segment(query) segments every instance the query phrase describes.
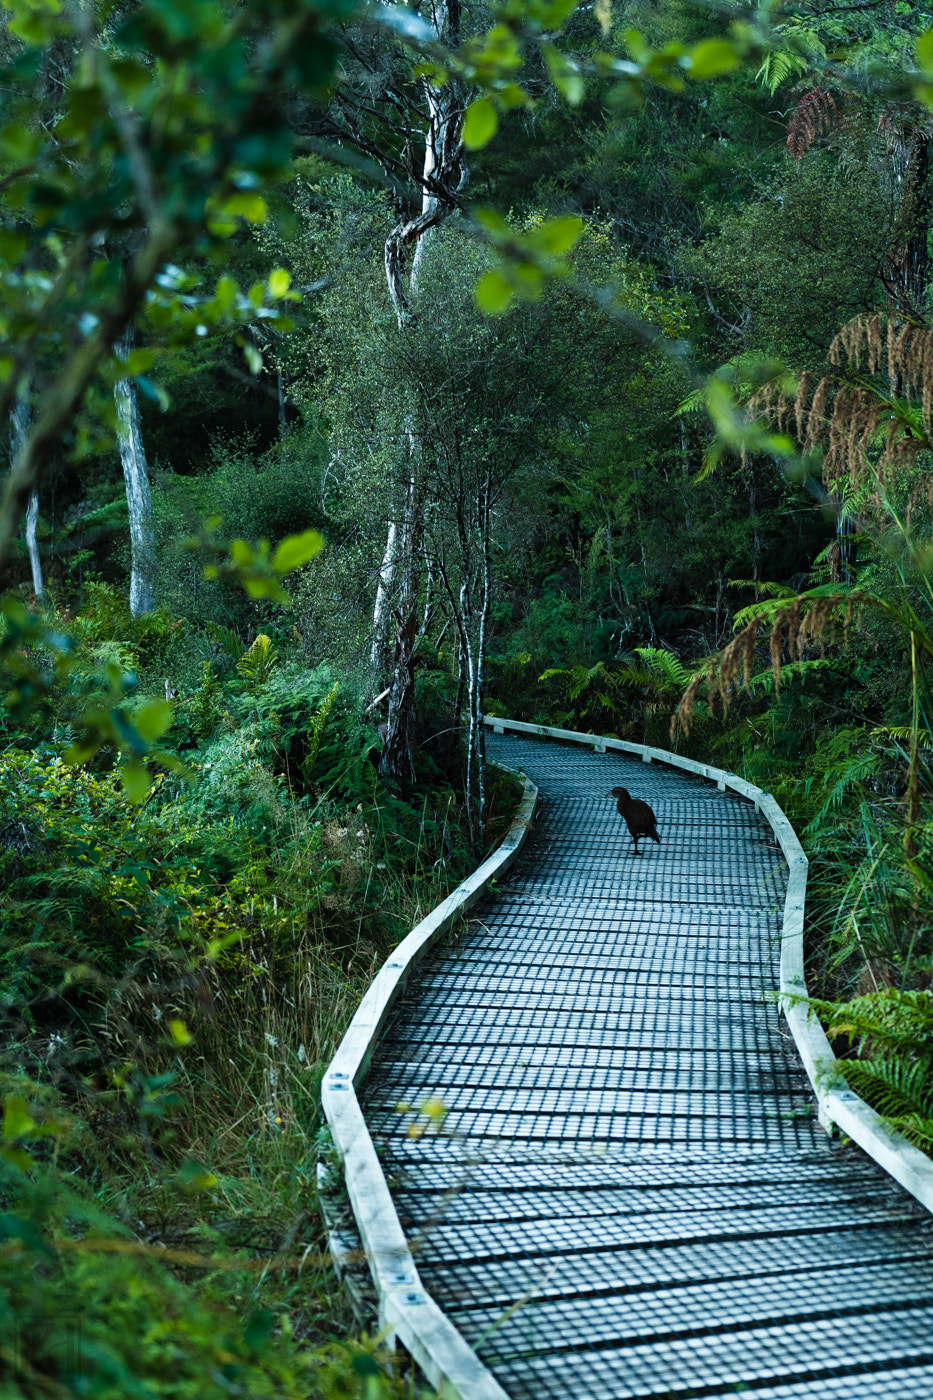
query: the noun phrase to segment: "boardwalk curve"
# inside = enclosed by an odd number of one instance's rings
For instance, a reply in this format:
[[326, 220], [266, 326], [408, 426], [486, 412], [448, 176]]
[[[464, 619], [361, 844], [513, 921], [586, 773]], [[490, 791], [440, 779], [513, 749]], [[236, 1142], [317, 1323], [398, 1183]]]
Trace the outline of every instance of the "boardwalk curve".
[[[393, 1007], [358, 1097], [368, 1137], [375, 1142], [419, 1284], [479, 1368], [471, 1380], [450, 1380], [450, 1394], [605, 1399], [753, 1394], [764, 1400], [933, 1396], [933, 1222], [921, 1207], [860, 1153], [830, 1144], [818, 1123], [810, 1087], [773, 997], [780, 973], [787, 873], [773, 830], [750, 803], [715, 784], [616, 752], [601, 754], [505, 735], [490, 740], [495, 759], [524, 769], [541, 791], [543, 808], [525, 858], [477, 909], [468, 931], [433, 948]], [[618, 782], [652, 803], [664, 843], [635, 858], [607, 790]], [[448, 1113], [439, 1134], [428, 1114], [399, 1110], [440, 1100]], [[324, 1108], [338, 1098], [328, 1074]]]

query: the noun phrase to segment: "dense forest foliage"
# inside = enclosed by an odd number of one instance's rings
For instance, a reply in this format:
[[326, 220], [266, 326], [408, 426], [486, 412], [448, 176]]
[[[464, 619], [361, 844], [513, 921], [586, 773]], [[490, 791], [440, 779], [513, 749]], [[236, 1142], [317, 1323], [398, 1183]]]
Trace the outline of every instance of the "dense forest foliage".
[[775, 793], [811, 857], [808, 972], [853, 1084], [916, 1144], [933, 1150], [933, 586], [933, 287], [930, 264], [933, 11], [901, 0], [707, 4], [700, 0], [513, 0], [491, 6], [149, 0], [82, 6], [15, 0], [0, 43], [0, 254], [5, 494], [0, 512], [0, 1078], [0, 1376], [4, 1396], [394, 1395], [377, 1340], [359, 1341], [326, 1258], [314, 1164], [329, 1157], [316, 1087], [364, 987], [385, 953], [496, 843], [515, 800], [515, 782], [485, 765], [483, 713], [615, 735], [702, 755]]

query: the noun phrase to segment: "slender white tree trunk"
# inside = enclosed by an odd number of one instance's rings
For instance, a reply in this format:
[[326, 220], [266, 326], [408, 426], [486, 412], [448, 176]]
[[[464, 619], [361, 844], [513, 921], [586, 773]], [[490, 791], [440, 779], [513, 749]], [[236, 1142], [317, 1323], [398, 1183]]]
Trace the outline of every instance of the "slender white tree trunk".
[[389, 600], [391, 596], [397, 555], [396, 542], [398, 527], [396, 521], [390, 521], [386, 547], [378, 576], [373, 618], [373, 637], [371, 649], [371, 659], [374, 670], [378, 670], [382, 662], [388, 633], [389, 611]]
[[[39, 601], [45, 598], [44, 581], [37, 541], [37, 527], [39, 515], [39, 503], [37, 490], [33, 488], [29, 497], [25, 522], [26, 526], [26, 540], [31, 569], [33, 591]], [[25, 444], [29, 429], [30, 416], [29, 404], [26, 398], [20, 396], [11, 412], [11, 456], [13, 463]]]
[[[134, 380], [126, 378], [117, 382], [115, 389], [120, 454], [125, 482], [130, 528], [131, 556], [130, 609], [134, 617], [154, 609], [156, 561], [152, 500], [145, 453], [140, 427], [137, 388]], [[118, 347], [118, 353], [124, 361], [129, 355], [133, 342], [133, 331], [129, 329]]]
[[[389, 529], [375, 603], [372, 653], [375, 665], [387, 651], [391, 618], [395, 620], [394, 678], [391, 689], [383, 770], [399, 780], [413, 772], [414, 673], [408, 649], [414, 646], [414, 624], [420, 588], [420, 573], [417, 556], [424, 530], [423, 509], [424, 501], [422, 447], [411, 422], [405, 431], [408, 471], [407, 480]], [[417, 216], [401, 219], [386, 240], [384, 258], [387, 286], [401, 333], [406, 330], [424, 270], [424, 252], [427, 236], [457, 204], [457, 197], [468, 179], [462, 136], [465, 101], [461, 85], [456, 79], [439, 88], [424, 80], [427, 119], [422, 177], [422, 206]], [[460, 0], [448, 0], [434, 8], [434, 21], [439, 38], [448, 26], [452, 35], [459, 32]], [[407, 288], [403, 268], [405, 249], [413, 249]]]

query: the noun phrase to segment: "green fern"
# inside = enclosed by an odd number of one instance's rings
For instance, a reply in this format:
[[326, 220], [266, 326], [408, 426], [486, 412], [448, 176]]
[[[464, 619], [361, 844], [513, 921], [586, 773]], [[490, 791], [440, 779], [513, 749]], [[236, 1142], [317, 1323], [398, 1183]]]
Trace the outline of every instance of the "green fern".
[[848, 1083], [886, 1117], [914, 1114], [933, 1119], [933, 1084], [930, 1079], [929, 1064], [923, 1061], [911, 1062], [894, 1058], [880, 1057], [869, 1060], [862, 1059], [844, 1062], [844, 1072]]
[[335, 683], [326, 697], [313, 719], [309, 735], [307, 752], [304, 762], [305, 777], [310, 778], [319, 752], [327, 721], [335, 701], [339, 683]]
[[845, 1059], [840, 1065], [849, 1085], [887, 1120], [888, 1124], [924, 1150], [933, 1150], [933, 994], [930, 991], [886, 989], [842, 1002], [812, 1001], [813, 1008], [828, 1022], [827, 1032], [830, 1037], [846, 1036], [858, 1050], [858, 1058]]
[[830, 1021], [828, 1033], [832, 1035], [844, 1034], [861, 1043], [870, 1041], [874, 1046], [897, 1051], [909, 1050], [921, 1054], [928, 1064], [933, 1058], [933, 991], [888, 988], [881, 991], [868, 993], [844, 1002], [814, 1000], [812, 1004], [819, 1014]]
[[[566, 697], [574, 706], [579, 706], [579, 718], [605, 722], [607, 717], [615, 717], [619, 712], [616, 696], [623, 678], [623, 673], [615, 673], [607, 669], [603, 662], [598, 662], [591, 668], [579, 664], [566, 668], [550, 668], [539, 676], [540, 682], [560, 678], [567, 682]], [[567, 723], [574, 718], [572, 714], [567, 716]]]
[[763, 597], [791, 598], [795, 596], [794, 590], [784, 585], [768, 581], [762, 581], [736, 578], [727, 580], [727, 586], [734, 587], [754, 588]]
[[[826, 658], [816, 658], [782, 665], [781, 674], [781, 685], [783, 686], [814, 672], [835, 670], [836, 663]], [[769, 669], [749, 678], [749, 690], [754, 693], [756, 691], [773, 691], [775, 687], [775, 679], [773, 670]]]
[[[773, 94], [782, 84], [799, 78], [828, 56], [824, 41], [818, 31], [798, 22], [779, 27], [777, 31], [784, 47], [775, 50], [765, 56], [756, 74], [756, 79]], [[821, 29], [823, 34], [832, 35], [834, 26], [821, 16]]]
[[655, 679], [659, 678], [680, 692], [693, 678], [693, 671], [683, 665], [673, 653], [663, 649], [646, 646], [635, 647], [636, 654], [641, 657], [646, 664], [648, 671]]
[[743, 630], [753, 619], [760, 619], [765, 623], [771, 623], [774, 618], [786, 605], [787, 599], [796, 595], [788, 592], [782, 592], [776, 596], [762, 598], [750, 605], [740, 610], [734, 615], [733, 630], [737, 633]]
[[775, 51], [766, 55], [756, 74], [756, 79], [764, 85], [772, 94], [785, 82], [797, 78], [810, 69], [812, 63], [801, 54], [784, 51]]
[[268, 681], [278, 661], [278, 654], [267, 634], [260, 633], [247, 651], [242, 654], [237, 664], [237, 669], [253, 687], [260, 687]]
[[235, 662], [239, 662], [247, 650], [244, 644], [234, 631], [220, 624], [208, 621], [205, 625], [205, 629], [211, 639], [221, 651], [227, 655]]
[[[876, 726], [870, 732], [871, 738], [892, 738], [905, 745], [911, 743], [913, 732], [911, 725], [889, 725], [887, 726]], [[917, 740], [918, 747], [928, 751], [933, 750], [933, 736], [927, 728], [918, 731]]]

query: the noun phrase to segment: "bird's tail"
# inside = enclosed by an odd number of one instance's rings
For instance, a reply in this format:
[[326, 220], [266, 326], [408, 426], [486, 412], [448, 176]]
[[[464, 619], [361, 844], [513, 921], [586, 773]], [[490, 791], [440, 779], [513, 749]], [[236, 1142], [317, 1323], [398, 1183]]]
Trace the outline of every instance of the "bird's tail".
[[658, 844], [661, 844], [661, 840], [655, 825], [647, 835]]

